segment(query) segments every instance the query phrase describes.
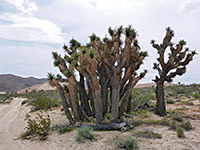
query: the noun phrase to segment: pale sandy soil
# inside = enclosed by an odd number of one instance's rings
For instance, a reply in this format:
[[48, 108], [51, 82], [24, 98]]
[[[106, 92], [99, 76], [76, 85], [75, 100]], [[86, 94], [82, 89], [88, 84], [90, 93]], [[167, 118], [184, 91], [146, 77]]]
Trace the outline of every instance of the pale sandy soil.
[[[24, 140], [18, 139], [21, 133], [23, 132], [26, 125], [26, 121], [24, 121], [26, 113], [28, 113], [31, 107], [25, 106], [20, 106], [23, 99], [19, 98], [15, 98], [10, 105], [0, 105], [0, 150], [116, 150], [117, 148], [115, 147], [113, 138], [117, 135], [120, 137], [124, 137], [134, 135], [134, 133], [141, 130], [150, 129], [158, 133], [162, 134], [162, 139], [153, 139], [137, 138], [139, 145], [141, 150], [200, 150], [200, 120], [191, 120], [192, 125], [195, 129], [190, 131], [185, 132], [186, 138], [178, 138], [175, 131], [169, 130], [168, 131], [168, 127], [160, 126], [148, 125], [144, 125], [136, 127], [134, 131], [124, 132], [115, 131], [105, 132], [107, 131], [99, 132], [93, 132], [96, 136], [96, 141], [87, 141], [84, 143], [79, 143], [75, 140], [77, 132], [76, 130], [61, 135], [55, 132], [55, 131], [50, 133], [49, 137], [46, 141], [32, 140]], [[53, 124], [60, 124], [67, 123], [67, 120], [64, 114], [58, 110], [54, 110], [50, 112], [50, 113]], [[194, 109], [200, 108], [200, 107], [195, 105], [191, 108]], [[199, 99], [197, 103], [199, 104]], [[200, 112], [198, 110], [196, 112]]]

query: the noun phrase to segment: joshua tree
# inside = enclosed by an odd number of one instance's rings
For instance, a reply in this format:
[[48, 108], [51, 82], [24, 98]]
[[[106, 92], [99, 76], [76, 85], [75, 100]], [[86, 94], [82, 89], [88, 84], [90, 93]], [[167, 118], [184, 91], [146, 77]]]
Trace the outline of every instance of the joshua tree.
[[[186, 45], [186, 41], [182, 40], [180, 40], [178, 44], [174, 45], [171, 41], [171, 40], [174, 35], [174, 31], [170, 29], [170, 27], [169, 26], [166, 30], [166, 34], [163, 40], [162, 44], [156, 44], [154, 40], [151, 41], [152, 47], [156, 49], [158, 53], [158, 60], [157, 58], [158, 63], [154, 63], [153, 69], [157, 69], [159, 76], [156, 76], [154, 80], [153, 80], [156, 84], [157, 85], [156, 90], [156, 96], [157, 100], [155, 113], [161, 116], [165, 116], [166, 114], [166, 110], [164, 98], [164, 90], [163, 86], [165, 81], [170, 82], [172, 82], [172, 79], [177, 75], [183, 75], [186, 71], [186, 64], [187, 66], [191, 60], [192, 62], [193, 56], [197, 53], [194, 51], [189, 52], [189, 48], [187, 48], [183, 49], [184, 45]], [[168, 47], [169, 47], [168, 61], [164, 60], [166, 57], [163, 55], [167, 53], [166, 52]]]
[[[92, 116], [96, 118], [96, 124], [102, 124], [104, 115], [110, 111], [112, 115], [112, 122], [119, 122], [126, 108], [127, 103], [131, 96], [132, 90], [135, 85], [140, 79], [144, 77], [147, 71], [146, 70], [138, 75], [136, 72], [139, 68], [147, 54], [147, 52], [141, 51], [136, 38], [136, 31], [130, 26], [124, 29], [122, 26], [116, 29], [109, 28], [110, 39], [109, 37], [102, 38], [102, 40], [93, 33], [90, 37], [90, 42], [85, 45], [81, 45], [80, 43], [73, 39], [70, 41], [70, 45], [69, 49], [65, 44], [63, 47], [66, 53], [64, 57], [62, 57], [55, 52], [52, 53], [54, 60], [54, 65], [58, 67], [61, 73], [66, 77], [67, 81], [67, 87], [68, 87], [66, 92], [72, 108], [74, 120], [79, 121], [85, 120], [88, 116]], [[80, 79], [79, 82], [76, 77], [74, 77], [79, 75]], [[124, 33], [124, 43], [122, 36]], [[86, 82], [88, 87], [86, 90]], [[110, 100], [108, 97], [110, 93]]]
[[72, 123], [72, 126], [75, 122], [70, 113], [69, 108], [68, 110], [69, 105], [66, 97], [65, 94], [64, 90], [59, 82], [61, 82], [62, 79], [61, 76], [57, 76], [58, 78], [56, 79], [54, 74], [48, 73], [48, 75], [47, 80], [48, 80], [50, 85], [57, 88], [58, 91], [62, 100], [62, 104], [64, 109], [64, 111], [71, 125]]

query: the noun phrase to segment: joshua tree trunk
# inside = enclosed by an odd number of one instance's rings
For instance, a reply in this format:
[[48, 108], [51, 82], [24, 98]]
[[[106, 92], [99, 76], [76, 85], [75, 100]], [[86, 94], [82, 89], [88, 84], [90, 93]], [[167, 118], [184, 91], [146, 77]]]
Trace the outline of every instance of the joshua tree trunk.
[[101, 90], [99, 89], [97, 90], [95, 90], [95, 109], [96, 107], [95, 112], [96, 122], [97, 126], [98, 124], [102, 124], [103, 119], [102, 114], [103, 110], [102, 109], [102, 103]]
[[119, 86], [117, 82], [118, 82], [117, 80], [117, 76], [116, 71], [113, 72], [112, 83], [112, 99], [111, 106], [112, 104], [111, 111], [111, 112], [113, 119], [112, 121], [116, 123], [117, 122], [118, 122], [119, 113], [118, 109], [119, 105]]
[[131, 112], [132, 104], [131, 99], [132, 101], [132, 95], [130, 95], [130, 96], [127, 103], [126, 113], [130, 114], [129, 113]]
[[108, 109], [107, 111], [108, 105], [108, 90], [107, 85], [108, 81], [107, 80], [103, 80], [101, 84], [101, 91], [102, 95], [103, 109], [103, 116], [107, 113]]
[[71, 115], [69, 110], [68, 109], [69, 105], [66, 98], [65, 93], [63, 89], [59, 83], [57, 84], [57, 88], [59, 92], [60, 96], [62, 100], [62, 104], [64, 109], [64, 111], [70, 123], [70, 124], [74, 125], [75, 123], [75, 122]]
[[87, 116], [92, 116], [92, 112], [90, 106], [89, 105], [87, 93], [86, 94], [84, 83], [84, 76], [80, 74], [79, 73], [80, 77], [79, 92], [80, 99], [81, 101], [81, 105], [82, 109], [86, 112]]
[[78, 97], [77, 93], [76, 84], [73, 78], [74, 77], [70, 77], [68, 80], [68, 84], [69, 90], [71, 96], [72, 110], [74, 118], [76, 121], [80, 121], [81, 119], [80, 114], [80, 110], [78, 102]]
[[161, 116], [165, 116], [166, 114], [166, 110], [164, 96], [164, 82], [160, 80], [159, 79], [156, 83], [157, 85], [156, 90], [156, 94], [157, 100], [155, 114], [157, 114]]
[[90, 103], [92, 108], [92, 116], [95, 117], [95, 106], [93, 94], [92, 89], [88, 82], [87, 81], [88, 91], [88, 98], [90, 99]]

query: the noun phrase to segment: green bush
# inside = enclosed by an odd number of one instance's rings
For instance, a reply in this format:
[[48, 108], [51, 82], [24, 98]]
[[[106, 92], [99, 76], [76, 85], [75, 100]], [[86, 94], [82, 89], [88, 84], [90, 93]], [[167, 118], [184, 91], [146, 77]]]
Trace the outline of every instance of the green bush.
[[135, 138], [131, 136], [129, 136], [124, 139], [122, 139], [117, 136], [115, 138], [115, 144], [116, 144], [118, 148], [123, 149], [130, 150], [134, 149], [138, 149], [139, 147], [137, 142]]
[[191, 96], [196, 99], [199, 98], [199, 94], [197, 93], [195, 93]]
[[177, 113], [175, 113], [173, 117], [173, 121], [174, 120], [181, 122], [183, 121], [183, 116], [182, 118], [181, 114]]
[[15, 95], [7, 93], [5, 94], [0, 94], [0, 104], [7, 104], [11, 103], [11, 102], [15, 96]]
[[113, 119], [112, 118], [112, 114], [110, 113], [108, 113], [104, 116], [109, 120]]
[[33, 106], [32, 107], [31, 109], [32, 113], [33, 111], [42, 110], [47, 110], [52, 108], [53, 107], [59, 107], [61, 103], [61, 101], [60, 97], [58, 93], [54, 91], [39, 91], [37, 92], [31, 93], [27, 95], [27, 98], [30, 99], [29, 105]]
[[36, 117], [33, 120], [32, 117], [31, 118], [30, 114], [26, 114], [26, 116], [25, 120], [27, 120], [27, 124], [28, 124], [26, 128], [24, 129], [26, 129], [25, 134], [24, 132], [21, 136], [22, 139], [30, 139], [32, 138], [39, 137], [40, 140], [45, 140], [49, 134], [51, 127], [51, 120], [49, 115], [46, 116], [46, 117], [42, 114], [44, 113], [38, 113]]
[[188, 105], [194, 105], [194, 103], [190, 101], [180, 101], [179, 104]]
[[64, 134], [64, 133], [72, 131], [76, 129], [75, 127], [64, 124], [65, 125], [58, 125], [54, 126], [54, 129], [58, 131], [60, 134]]
[[185, 137], [184, 133], [184, 129], [182, 127], [178, 127], [176, 130], [178, 137], [183, 138]]
[[166, 101], [167, 104], [174, 104], [176, 102], [174, 100], [168, 99]]
[[159, 125], [170, 126], [170, 121], [164, 117], [163, 119], [157, 120], [150, 120], [144, 121], [144, 123], [149, 124], [154, 124]]
[[178, 98], [182, 96], [188, 97], [193, 96], [193, 97], [197, 97], [198, 89], [198, 84], [194, 84], [188, 85], [180, 84], [176, 86], [165, 87], [165, 95], [168, 97], [174, 97]]
[[91, 133], [91, 129], [88, 127], [85, 127], [77, 129], [78, 130], [77, 141], [84, 142], [86, 140], [93, 140], [94, 139], [94, 135]]
[[29, 102], [29, 100], [23, 100], [21, 103], [21, 105], [23, 105]]
[[188, 131], [192, 129], [192, 126], [190, 122], [188, 121], [184, 122], [182, 122], [180, 126], [186, 130]]
[[137, 137], [141, 137], [153, 139], [161, 139], [162, 137], [162, 135], [158, 133], [155, 133], [151, 130], [144, 130], [146, 131], [141, 131], [137, 133], [136, 134]]
[[170, 127], [171, 130], [176, 130], [176, 129], [178, 126], [177, 122], [174, 120], [172, 120]]

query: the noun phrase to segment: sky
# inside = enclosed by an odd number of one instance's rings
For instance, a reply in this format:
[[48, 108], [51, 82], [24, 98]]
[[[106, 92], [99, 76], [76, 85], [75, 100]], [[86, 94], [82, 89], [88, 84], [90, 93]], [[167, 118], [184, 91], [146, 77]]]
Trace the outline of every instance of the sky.
[[0, 0], [0, 74], [10, 73], [26, 77], [31, 76], [43, 78], [47, 76], [47, 72], [58, 73], [58, 69], [53, 66], [52, 51], [56, 51], [61, 54], [65, 53], [62, 48], [64, 42], [67, 46], [70, 40], [74, 38], [83, 44], [90, 42], [88, 37], [93, 33], [102, 38], [107, 34], [107, 30], [109, 26], [115, 28], [121, 26], [126, 27], [130, 24], [137, 31], [139, 44], [142, 50], [148, 51], [149, 56], [145, 59], [144, 63], [138, 71], [138, 73], [146, 69], [148, 70], [148, 74], [139, 82], [142, 83], [151, 82], [157, 73], [152, 67], [157, 58], [157, 51], [151, 47], [150, 42], [153, 38], [156, 42], [161, 43], [165, 35], [165, 28], [169, 26], [174, 30], [175, 36], [172, 40], [173, 43], [177, 43], [178, 41], [183, 39], [187, 41], [187, 46], [192, 50], [196, 50], [199, 54], [195, 56], [193, 61], [188, 65], [186, 73], [182, 76], [175, 77], [173, 81], [175, 83], [179, 82], [187, 84], [196, 83], [200, 83], [200, 61], [199, 57], [200, 51], [200, 42], [199, 38], [200, 34], [200, 0], [115, 0]]

